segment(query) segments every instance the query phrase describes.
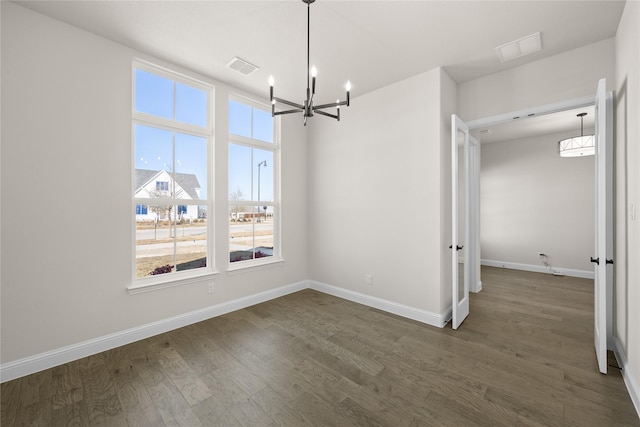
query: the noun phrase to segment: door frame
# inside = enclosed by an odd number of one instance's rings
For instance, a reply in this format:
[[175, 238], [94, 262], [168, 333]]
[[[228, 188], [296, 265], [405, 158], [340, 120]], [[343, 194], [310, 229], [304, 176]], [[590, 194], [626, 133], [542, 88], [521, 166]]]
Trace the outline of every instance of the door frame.
[[[554, 103], [531, 107], [506, 113], [465, 122], [469, 131], [477, 129], [515, 121], [516, 120], [525, 120], [529, 118], [585, 107], [590, 107], [595, 105], [596, 101], [596, 94], [592, 95], [570, 99]], [[606, 292], [606, 321], [607, 349], [613, 349], [613, 329], [612, 325], [613, 311], [613, 296], [612, 289], [613, 281], [611, 280]], [[612, 101], [613, 95], [611, 91], [606, 91], [607, 107], [611, 118], [613, 114], [612, 109], [613, 105]], [[612, 129], [611, 123], [607, 123], [607, 128]], [[596, 279], [595, 275], [599, 273], [594, 270], [594, 282]], [[594, 190], [597, 185], [597, 176], [594, 185]], [[608, 158], [611, 163], [612, 155]], [[612, 163], [607, 166], [612, 167]], [[606, 196], [610, 196], [609, 191]]]

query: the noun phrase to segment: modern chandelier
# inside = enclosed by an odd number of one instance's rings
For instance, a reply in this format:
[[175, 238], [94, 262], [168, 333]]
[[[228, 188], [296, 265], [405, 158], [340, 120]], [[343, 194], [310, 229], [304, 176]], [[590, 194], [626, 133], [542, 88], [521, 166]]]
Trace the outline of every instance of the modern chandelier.
[[[295, 113], [303, 113], [305, 127], [309, 117], [313, 117], [315, 113], [340, 120], [340, 106], [350, 106], [350, 93], [351, 85], [348, 80], [346, 84], [346, 101], [341, 101], [338, 99], [332, 103], [317, 105], [313, 103], [315, 94], [316, 78], [317, 71], [315, 67], [310, 68], [310, 4], [316, 0], [302, 0], [307, 6], [307, 79], [306, 98], [303, 105], [280, 98], [274, 96], [274, 80], [272, 75], [269, 79], [270, 93], [270, 101], [272, 105], [272, 116]], [[276, 111], [276, 103], [280, 103], [294, 108], [288, 110]], [[336, 115], [322, 110], [328, 108], [336, 108]], [[309, 85], [311, 77], [311, 87]]]
[[595, 135], [584, 135], [583, 130], [583, 120], [587, 113], [581, 113], [576, 115], [581, 118], [581, 135], [561, 140], [558, 143], [558, 152], [561, 157], [575, 157], [595, 155]]

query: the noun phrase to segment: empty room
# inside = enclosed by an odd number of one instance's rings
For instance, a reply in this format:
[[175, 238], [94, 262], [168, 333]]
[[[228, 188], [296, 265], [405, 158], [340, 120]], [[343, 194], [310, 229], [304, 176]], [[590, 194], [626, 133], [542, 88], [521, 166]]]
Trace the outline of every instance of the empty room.
[[232, 1], [15, 1], [0, 1], [1, 82], [0, 175], [0, 423], [4, 426], [309, 426], [541, 426], [640, 426], [640, 1], [338, 1], [334, 0]]

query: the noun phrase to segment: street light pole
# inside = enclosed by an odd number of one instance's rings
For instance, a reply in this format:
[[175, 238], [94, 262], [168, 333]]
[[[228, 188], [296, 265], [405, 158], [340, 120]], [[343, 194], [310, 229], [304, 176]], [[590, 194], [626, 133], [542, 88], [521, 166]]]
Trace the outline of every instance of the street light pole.
[[[267, 164], [266, 160], [261, 161], [263, 162], [258, 163], [257, 168], [258, 166], [258, 183], [257, 200], [259, 203], [260, 199], [260, 178], [261, 166], [267, 166]], [[261, 222], [260, 217], [260, 210], [258, 207], [258, 218], [257, 222]], [[266, 211], [265, 213], [265, 221], [266, 219]]]

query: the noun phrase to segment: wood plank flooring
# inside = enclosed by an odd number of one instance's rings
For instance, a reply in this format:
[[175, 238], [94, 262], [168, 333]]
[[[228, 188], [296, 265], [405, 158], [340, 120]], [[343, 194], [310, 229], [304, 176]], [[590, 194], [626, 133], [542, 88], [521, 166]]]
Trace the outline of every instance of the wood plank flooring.
[[640, 426], [640, 422], [617, 368], [609, 367], [609, 375], [598, 374], [593, 345], [593, 286], [590, 280], [483, 267], [483, 292], [471, 295], [471, 314], [458, 331], [435, 328], [311, 290], [307, 290], [2, 384], [1, 391], [1, 425], [9, 426], [413, 426]]

